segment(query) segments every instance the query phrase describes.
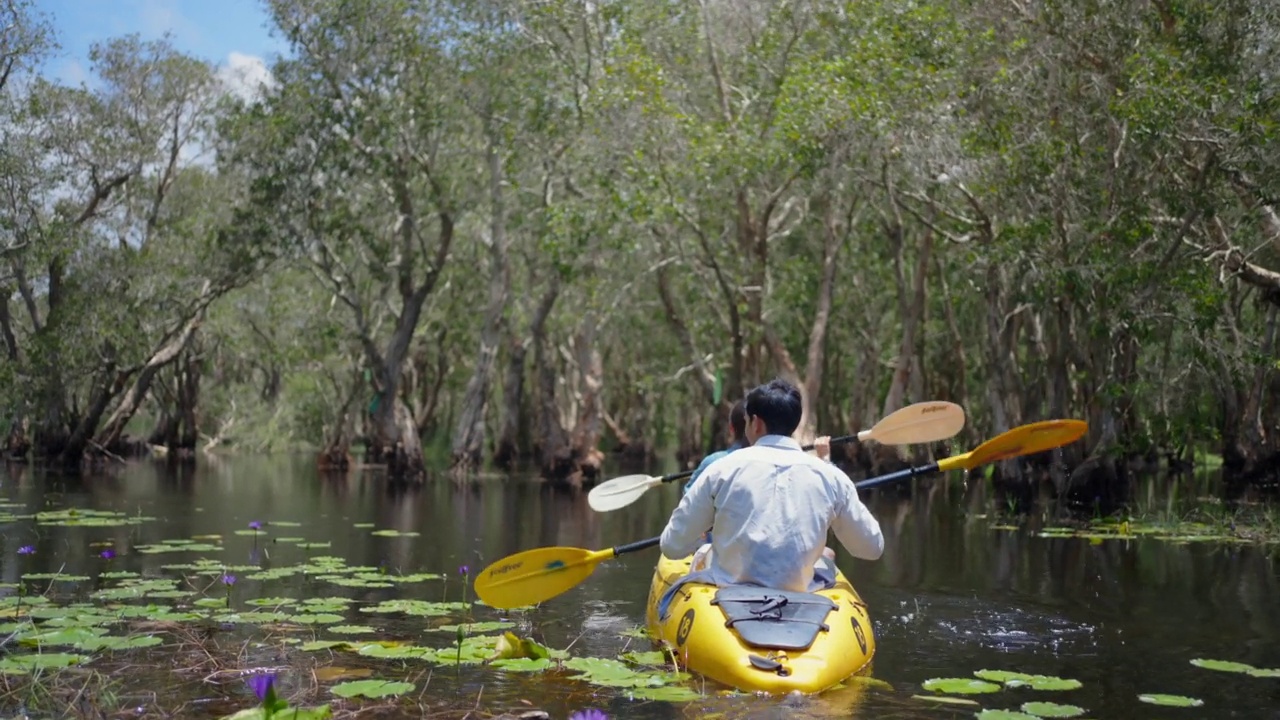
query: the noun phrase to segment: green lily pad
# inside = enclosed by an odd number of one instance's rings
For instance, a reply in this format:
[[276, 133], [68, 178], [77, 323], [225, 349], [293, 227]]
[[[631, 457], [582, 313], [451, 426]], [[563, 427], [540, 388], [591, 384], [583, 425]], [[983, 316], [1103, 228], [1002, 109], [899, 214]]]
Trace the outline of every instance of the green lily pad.
[[280, 527], [301, 527], [302, 523], [294, 521], [270, 521], [266, 523], [266, 525]]
[[64, 668], [87, 661], [88, 657], [83, 655], [66, 653], [37, 653], [33, 654], [9, 655], [0, 660], [0, 674], [27, 674], [34, 670], [42, 670]]
[[329, 628], [330, 632], [342, 634], [366, 634], [376, 632], [375, 628], [365, 625], [336, 625]]
[[1036, 720], [1035, 716], [1020, 712], [1000, 709], [985, 709], [975, 715], [980, 720]]
[[665, 652], [659, 651], [647, 651], [643, 652], [628, 652], [623, 654], [622, 658], [627, 661], [640, 665], [657, 666], [666, 666], [668, 663], [668, 658]]
[[508, 658], [493, 661], [490, 665], [494, 667], [509, 671], [518, 672], [535, 672], [545, 670], [551, 668], [553, 664], [551, 660], [547, 658]]
[[363, 529], [373, 528], [376, 526], [375, 523], [365, 522], [361, 522], [359, 523], [354, 523], [353, 526], [354, 528]]
[[617, 660], [585, 657], [576, 657], [568, 660], [563, 664], [566, 669], [581, 672], [575, 678], [598, 686], [635, 688], [652, 687], [659, 687], [686, 679], [690, 676], [685, 673], [639, 671]]
[[136, 578], [140, 577], [139, 573], [128, 571], [112, 571], [99, 573], [99, 579], [119, 579]]
[[327, 625], [342, 622], [345, 618], [340, 615], [329, 613], [304, 613], [290, 616], [289, 620], [293, 622], [307, 624], [323, 624]]
[[1280, 669], [1273, 669], [1256, 668], [1249, 670], [1247, 674], [1253, 677], [1264, 678], [1280, 678]]
[[1196, 707], [1203, 706], [1204, 702], [1198, 699], [1185, 696], [1168, 694], [1141, 694], [1137, 697], [1141, 702], [1163, 706], [1178, 707]]
[[195, 606], [202, 607], [217, 608], [224, 607], [228, 604], [226, 598], [216, 598], [210, 597], [208, 598], [202, 598], [195, 600], [192, 604]]
[[[357, 653], [363, 656], [387, 659], [417, 659], [431, 661], [435, 659], [435, 652], [432, 648], [410, 645], [390, 645], [379, 643], [368, 643], [357, 647]], [[464, 660], [468, 657], [464, 655]]]
[[1230, 661], [1213, 660], [1197, 658], [1190, 660], [1190, 664], [1207, 669], [1226, 672], [1243, 673], [1248, 673], [1256, 668], [1248, 664]]
[[29, 573], [22, 576], [23, 581], [45, 580], [67, 582], [81, 582], [90, 580], [90, 576], [53, 573]]
[[313, 541], [311, 542], [298, 542], [297, 547], [304, 549], [319, 549], [331, 547], [331, 541]]
[[249, 528], [244, 529], [238, 529], [234, 531], [234, 534], [240, 536], [251, 536], [266, 535], [267, 531], [262, 529], [256, 530]]
[[401, 695], [414, 689], [415, 685], [409, 682], [393, 681], [371, 679], [346, 682], [330, 687], [330, 692], [341, 697], [350, 698], [361, 696], [372, 698], [377, 698]]
[[1028, 714], [1043, 718], [1067, 718], [1076, 717], [1084, 714], [1085, 710], [1077, 706], [1061, 704], [1050, 702], [1028, 702], [1021, 705], [1021, 710]]
[[413, 599], [397, 599], [382, 602], [375, 606], [360, 608], [360, 612], [373, 613], [401, 613], [413, 616], [446, 616], [458, 611], [462, 611], [468, 608], [467, 603], [455, 602], [431, 602]]
[[292, 605], [297, 603], [297, 599], [282, 597], [270, 597], [266, 598], [258, 598], [245, 601], [248, 605], [260, 607], [270, 607]]
[[246, 612], [227, 612], [218, 614], [215, 619], [220, 622], [229, 623], [264, 624], [285, 622], [290, 617], [286, 614], [279, 612], [253, 611]]
[[921, 684], [925, 690], [949, 694], [976, 694], [997, 692], [1001, 689], [999, 684], [967, 678], [932, 678]]
[[1042, 675], [1034, 675], [1017, 672], [993, 670], [981, 670], [974, 672], [975, 676], [990, 681], [1003, 683], [1005, 687], [1010, 688], [1028, 687], [1033, 690], [1048, 691], [1061, 691], [1077, 689], [1083, 686], [1078, 680]]
[[129, 637], [107, 636], [91, 638], [75, 644], [75, 649], [91, 652], [106, 650], [114, 651], [150, 647], [162, 644], [163, 640], [155, 635], [141, 635]]
[[[465, 633], [476, 634], [508, 629], [509, 628], [515, 627], [515, 623], [507, 621], [486, 621], [462, 624], [460, 624]], [[460, 626], [459, 624], [449, 624], [432, 628], [432, 631], [452, 633], [456, 633]]]
[[364, 579], [336, 577], [337, 578], [324, 578], [327, 582], [344, 587], [367, 588], [390, 588], [396, 586], [392, 583], [383, 581], [373, 581]]
[[438, 573], [427, 573], [417, 573], [406, 575], [392, 575], [388, 574], [382, 576], [388, 581], [398, 583], [411, 583], [442, 578], [443, 576]]

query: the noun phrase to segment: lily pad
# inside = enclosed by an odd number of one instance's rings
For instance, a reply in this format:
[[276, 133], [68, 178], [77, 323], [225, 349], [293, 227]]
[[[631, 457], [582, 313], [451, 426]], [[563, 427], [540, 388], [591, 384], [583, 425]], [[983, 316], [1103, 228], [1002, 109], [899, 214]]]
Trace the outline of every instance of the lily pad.
[[1035, 716], [1020, 712], [1000, 709], [985, 709], [976, 714], [977, 720], [1036, 720]]
[[329, 627], [329, 631], [340, 634], [366, 634], [376, 632], [375, 628], [365, 625], [337, 625]]
[[342, 622], [345, 618], [340, 615], [328, 613], [304, 613], [290, 616], [289, 620], [296, 623], [313, 624], [325, 624], [327, 625]]
[[1158, 705], [1174, 707], [1197, 707], [1205, 705], [1203, 701], [1198, 699], [1185, 696], [1168, 694], [1141, 694], [1137, 697], [1141, 702]]
[[477, 634], [491, 632], [515, 627], [514, 623], [507, 621], [485, 621], [471, 623], [442, 625], [431, 629], [438, 632], [456, 633], [460, 626], [467, 634]]
[[416, 537], [420, 535], [420, 533], [416, 531], [402, 531], [394, 529], [384, 529], [382, 530], [375, 530], [370, 534], [374, 536], [387, 537]]
[[1190, 664], [1207, 669], [1225, 672], [1244, 673], [1248, 673], [1256, 668], [1248, 664], [1230, 661], [1214, 660], [1197, 658], [1190, 660]]
[[643, 652], [628, 652], [623, 654], [622, 658], [627, 661], [640, 665], [657, 666], [666, 666], [668, 663], [668, 658], [665, 652], [659, 651], [647, 651]]
[[553, 664], [551, 660], [547, 658], [507, 658], [493, 661], [490, 666], [513, 672], [535, 672], [545, 670], [551, 668]]
[[1046, 691], [1063, 691], [1077, 689], [1083, 686], [1079, 680], [1042, 675], [1033, 675], [1024, 673], [1007, 671], [980, 670], [974, 673], [976, 677], [995, 682], [1002, 682], [1006, 688], [1028, 687], [1033, 690]]
[[247, 600], [246, 604], [260, 607], [292, 605], [297, 603], [297, 599], [282, 597], [269, 597], [267, 598], [260, 598]]
[[407, 682], [371, 679], [340, 683], [330, 688], [330, 692], [341, 697], [348, 698], [359, 697], [378, 698], [392, 696], [397, 696], [415, 689], [415, 684]]
[[1026, 702], [1021, 707], [1022, 711], [1028, 714], [1043, 718], [1068, 718], [1075, 717], [1085, 714], [1085, 709], [1077, 706], [1061, 704], [1050, 702]]
[[1255, 668], [1250, 670], [1247, 674], [1253, 677], [1264, 678], [1280, 678], [1280, 669], [1273, 669]]
[[932, 678], [921, 684], [925, 690], [949, 694], [974, 694], [998, 692], [1001, 688], [999, 684], [967, 678]]
[[91, 652], [106, 650], [113, 651], [150, 647], [162, 644], [163, 640], [155, 635], [140, 635], [129, 637], [108, 636], [96, 637], [79, 642], [74, 645], [75, 649]]
[[350, 645], [350, 641], [340, 640], [317, 640], [303, 643], [299, 648], [304, 651], [315, 651], [339, 648]]
[[89, 659], [84, 655], [65, 653], [36, 653], [30, 654], [9, 655], [0, 660], [0, 674], [26, 674], [34, 670], [41, 670], [63, 668], [76, 664], [83, 663]]

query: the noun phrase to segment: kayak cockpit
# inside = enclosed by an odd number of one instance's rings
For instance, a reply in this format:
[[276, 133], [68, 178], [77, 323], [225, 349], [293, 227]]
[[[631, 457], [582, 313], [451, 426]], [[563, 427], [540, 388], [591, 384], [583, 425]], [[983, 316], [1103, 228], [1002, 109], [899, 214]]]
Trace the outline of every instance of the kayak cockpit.
[[729, 586], [718, 589], [710, 604], [719, 608], [725, 618], [725, 627], [734, 629], [744, 644], [754, 648], [782, 650], [807, 650], [813, 643], [819, 632], [828, 632], [830, 628], [826, 621], [827, 616], [838, 607], [831, 599], [818, 594], [778, 590], [747, 586]]

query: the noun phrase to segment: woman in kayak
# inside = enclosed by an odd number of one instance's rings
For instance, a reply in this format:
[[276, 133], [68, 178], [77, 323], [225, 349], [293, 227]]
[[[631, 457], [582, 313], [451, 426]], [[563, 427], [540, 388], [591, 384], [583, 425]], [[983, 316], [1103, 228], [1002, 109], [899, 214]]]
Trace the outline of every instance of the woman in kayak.
[[[700, 479], [683, 496], [661, 536], [661, 553], [670, 559], [682, 558], [699, 549], [706, 532], [714, 526], [715, 530], [706, 567], [685, 577], [719, 585], [746, 584], [796, 591], [819, 590], [835, 579], [815, 575], [815, 565], [823, 558], [828, 530], [833, 530], [840, 543], [855, 557], [874, 560], [883, 554], [884, 543], [879, 524], [858, 497], [853, 481], [835, 465], [805, 452], [791, 436], [799, 425], [803, 403], [797, 388], [779, 379], [753, 389], [746, 397], [744, 434], [749, 447], [727, 454], [707, 465]], [[823, 449], [829, 454], [829, 438]]]

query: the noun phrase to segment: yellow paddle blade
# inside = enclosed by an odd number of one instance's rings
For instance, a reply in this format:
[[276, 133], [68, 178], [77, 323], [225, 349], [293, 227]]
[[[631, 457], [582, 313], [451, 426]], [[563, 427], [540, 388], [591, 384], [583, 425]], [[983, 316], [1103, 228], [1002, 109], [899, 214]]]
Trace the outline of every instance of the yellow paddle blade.
[[595, 551], [569, 547], [547, 547], [529, 550], [497, 560], [477, 575], [474, 586], [477, 597], [494, 608], [505, 609], [536, 604], [566, 592], [590, 576], [599, 562], [614, 555], [614, 548]]
[[955, 469], [971, 469], [978, 466], [1014, 457], [1029, 455], [1066, 445], [1077, 440], [1087, 432], [1088, 426], [1085, 421], [1068, 419], [1043, 421], [1016, 427], [989, 440], [968, 453], [944, 459], [938, 462], [938, 470], [944, 472]]

